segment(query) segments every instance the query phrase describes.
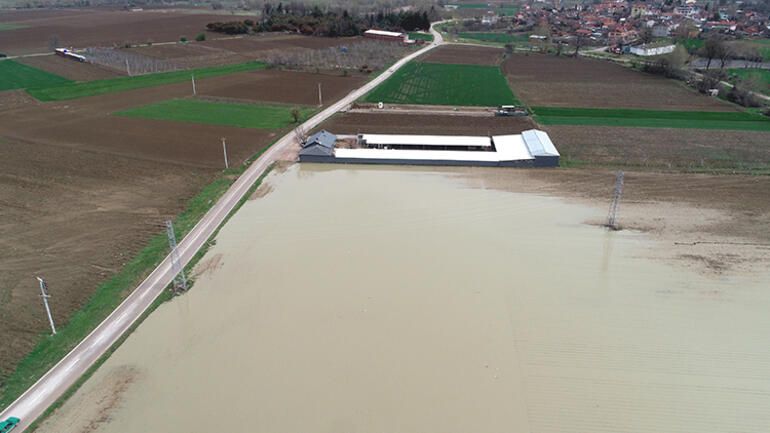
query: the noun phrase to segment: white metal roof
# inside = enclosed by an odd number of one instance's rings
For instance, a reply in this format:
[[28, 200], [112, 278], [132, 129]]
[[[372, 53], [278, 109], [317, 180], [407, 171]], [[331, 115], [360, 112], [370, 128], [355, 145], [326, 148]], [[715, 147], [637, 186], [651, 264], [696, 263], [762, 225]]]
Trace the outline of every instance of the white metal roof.
[[402, 135], [380, 134], [362, 134], [362, 138], [369, 144], [388, 146], [393, 145], [441, 146], [468, 146], [491, 147], [492, 143], [489, 137], [479, 136], [452, 136], [430, 135]]
[[560, 155], [547, 133], [541, 130], [531, 129], [522, 132], [521, 136], [529, 151], [534, 156], [558, 156]]
[[510, 135], [494, 136], [493, 138], [497, 152], [500, 161], [509, 161], [534, 159], [533, 155], [531, 155], [521, 135]]
[[405, 35], [402, 33], [394, 32], [379, 30], [371, 29], [366, 31], [365, 30], [365, 34], [369, 34], [381, 36], [396, 37], [402, 37]]
[[497, 152], [476, 151], [448, 151], [426, 150], [373, 149], [346, 149], [340, 148], [335, 150], [335, 157], [340, 158], [383, 159], [418, 160], [442, 160], [465, 161], [481, 161], [496, 162], [500, 161], [499, 156]]

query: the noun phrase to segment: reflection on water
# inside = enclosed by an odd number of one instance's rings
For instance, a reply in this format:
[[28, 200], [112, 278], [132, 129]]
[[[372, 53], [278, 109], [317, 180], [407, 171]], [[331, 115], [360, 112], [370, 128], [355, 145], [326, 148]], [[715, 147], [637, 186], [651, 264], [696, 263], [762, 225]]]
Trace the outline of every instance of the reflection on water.
[[[646, 258], [658, 246], [638, 234], [605, 231], [582, 222], [602, 217], [606, 210], [568, 204], [557, 198], [473, 188], [451, 172], [355, 167], [297, 166], [268, 178], [274, 191], [248, 203], [227, 223], [207, 257], [218, 257], [216, 266], [201, 274], [192, 291], [159, 308], [42, 430], [80, 431], [72, 415], [104, 432], [263, 432], [267, 433], [432, 432], [767, 432], [770, 425], [770, 323], [767, 277], [703, 276]], [[126, 366], [142, 371], [109, 413], [93, 412], [100, 378]]]

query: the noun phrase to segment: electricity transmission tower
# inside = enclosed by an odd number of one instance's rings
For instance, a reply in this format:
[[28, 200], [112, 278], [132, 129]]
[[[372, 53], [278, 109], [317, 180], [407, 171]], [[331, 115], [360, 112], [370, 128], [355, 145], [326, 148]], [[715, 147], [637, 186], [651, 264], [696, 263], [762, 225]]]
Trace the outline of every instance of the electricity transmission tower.
[[41, 294], [49, 322], [52, 331], [52, 335], [56, 335], [56, 330], [48, 300], [49, 297], [47, 285], [45, 281], [42, 277], [36, 277], [39, 283]]
[[619, 206], [620, 201], [623, 193], [624, 183], [624, 171], [619, 171], [616, 175], [616, 179], [612, 202], [610, 208], [608, 216], [606, 225], [609, 229], [614, 230], [618, 230], [619, 228], [617, 221], [617, 214]]
[[165, 225], [166, 225], [167, 235], [171, 252], [172, 266], [175, 275], [174, 282], [174, 293], [180, 293], [187, 290], [187, 282], [184, 270], [181, 265], [177, 247], [176, 239], [172, 221], [170, 220], [166, 220]]

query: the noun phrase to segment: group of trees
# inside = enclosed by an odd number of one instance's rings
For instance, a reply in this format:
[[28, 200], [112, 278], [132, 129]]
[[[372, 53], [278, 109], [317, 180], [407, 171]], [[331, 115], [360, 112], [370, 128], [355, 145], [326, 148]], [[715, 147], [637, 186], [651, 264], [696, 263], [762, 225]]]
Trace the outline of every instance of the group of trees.
[[303, 5], [293, 4], [289, 8], [280, 3], [276, 6], [265, 2], [261, 21], [248, 20], [240, 21], [216, 22], [207, 24], [207, 29], [211, 31], [229, 34], [243, 34], [253, 32], [288, 31], [309, 35], [334, 37], [341, 36], [355, 36], [370, 28], [400, 31], [426, 30], [430, 29], [431, 16], [436, 11], [401, 11], [397, 12], [385, 11], [358, 16], [354, 16], [346, 10], [331, 10], [323, 11], [317, 6], [308, 9]]

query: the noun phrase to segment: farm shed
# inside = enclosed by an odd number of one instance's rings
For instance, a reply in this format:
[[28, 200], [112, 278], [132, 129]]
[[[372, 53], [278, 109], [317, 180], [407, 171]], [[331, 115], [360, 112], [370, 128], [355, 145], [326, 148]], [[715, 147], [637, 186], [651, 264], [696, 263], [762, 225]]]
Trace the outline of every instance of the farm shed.
[[336, 135], [332, 134], [325, 130], [322, 130], [312, 135], [305, 140], [299, 153], [299, 160], [302, 162], [321, 162], [329, 158], [333, 158], [334, 148], [337, 139]]
[[387, 41], [400, 42], [405, 42], [407, 36], [403, 33], [386, 31], [380, 30], [371, 29], [364, 32], [364, 37], [372, 39], [383, 40]]
[[447, 165], [525, 167], [544, 167], [559, 166], [559, 154], [545, 132], [537, 130], [529, 130], [521, 134], [490, 136], [397, 135], [381, 134], [359, 134], [355, 148], [333, 148], [331, 153], [320, 153], [329, 151], [327, 146], [319, 150], [307, 151], [303, 157], [304, 148], [300, 155], [300, 161], [315, 162], [411, 165]]

